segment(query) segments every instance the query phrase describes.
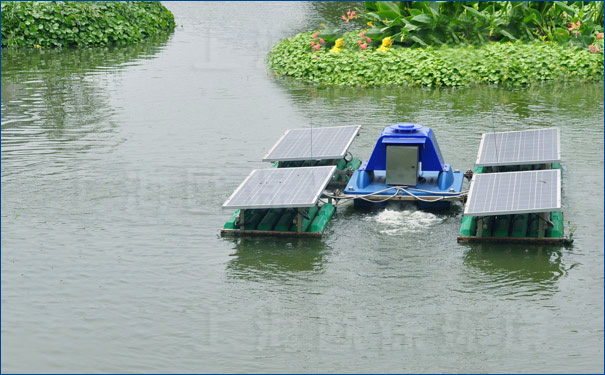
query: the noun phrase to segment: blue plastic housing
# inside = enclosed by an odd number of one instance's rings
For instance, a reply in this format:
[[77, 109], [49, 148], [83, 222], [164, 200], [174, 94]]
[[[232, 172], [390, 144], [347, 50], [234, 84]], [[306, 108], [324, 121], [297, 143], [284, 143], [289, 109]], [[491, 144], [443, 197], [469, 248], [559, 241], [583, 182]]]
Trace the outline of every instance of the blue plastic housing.
[[[458, 171], [454, 172], [449, 164], [444, 161], [433, 131], [429, 128], [414, 124], [396, 124], [389, 127], [384, 128], [368, 161], [363, 163], [359, 169], [352, 175], [344, 191], [348, 195], [361, 195], [376, 194], [380, 196], [387, 196], [396, 194], [404, 196], [412, 194], [419, 197], [425, 197], [438, 196], [444, 193], [448, 194], [459, 193], [462, 188], [464, 176], [462, 172]], [[417, 184], [413, 187], [398, 188], [386, 184], [386, 148], [390, 145], [410, 145], [417, 146], [419, 150], [419, 158], [422, 168]], [[449, 208], [449, 201], [421, 202], [422, 208]]]
[[384, 128], [371, 156], [367, 163], [366, 170], [386, 170], [386, 147], [391, 144], [396, 145], [406, 144], [419, 146], [419, 160], [422, 162], [422, 171], [445, 171], [446, 167], [440, 150], [433, 131], [429, 128], [414, 124], [402, 123], [404, 124], [397, 124]]

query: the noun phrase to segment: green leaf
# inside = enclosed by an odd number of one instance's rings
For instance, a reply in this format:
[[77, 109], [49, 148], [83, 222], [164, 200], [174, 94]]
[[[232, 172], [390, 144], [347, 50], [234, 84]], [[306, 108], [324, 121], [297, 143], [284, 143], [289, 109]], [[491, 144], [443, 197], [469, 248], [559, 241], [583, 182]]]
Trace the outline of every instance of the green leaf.
[[381, 11], [390, 11], [397, 14], [399, 17], [401, 14], [398, 5], [393, 1], [377, 1], [376, 4], [378, 10]]
[[386, 20], [391, 21], [400, 18], [401, 15], [399, 13], [390, 11], [386, 10], [388, 11], [379, 11], [375, 13], [379, 18], [380, 21]]
[[464, 5], [463, 6], [464, 8], [474, 16], [478, 18], [482, 19], [485, 21], [489, 20], [489, 17], [486, 15], [478, 11], [471, 7]]
[[412, 40], [420, 44], [425, 47], [428, 47], [428, 44], [420, 38], [418, 36], [414, 35], [409, 35], [408, 37]]
[[554, 4], [566, 12], [570, 14], [575, 15], [576, 14], [576, 10], [573, 8], [565, 4], [560, 1], [554, 1]]
[[431, 24], [433, 20], [431, 17], [425, 14], [419, 14], [421, 15], [414, 16], [411, 20], [411, 21], [419, 23], [427, 24]]
[[502, 29], [503, 30], [498, 30], [499, 33], [504, 36], [511, 40], [515, 41], [519, 39], [517, 38], [511, 34], [507, 31]]

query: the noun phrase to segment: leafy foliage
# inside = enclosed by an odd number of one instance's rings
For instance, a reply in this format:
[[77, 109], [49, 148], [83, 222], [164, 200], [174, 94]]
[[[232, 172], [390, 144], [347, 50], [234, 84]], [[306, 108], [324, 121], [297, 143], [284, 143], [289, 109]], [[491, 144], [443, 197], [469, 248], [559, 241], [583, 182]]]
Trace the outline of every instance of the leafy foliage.
[[54, 2], [36, 1], [23, 2], [17, 1], [1, 2], [1, 47], [55, 47], [121, 45], [137, 42], [145, 38], [170, 32], [175, 28], [174, 18], [171, 12], [158, 2], [100, 1], [58, 1]]
[[369, 24], [373, 26], [368, 32], [376, 41], [391, 35], [401, 45], [416, 47], [434, 45], [469, 43], [478, 44], [490, 41], [528, 41], [532, 40], [553, 41], [588, 47], [595, 39], [596, 34], [603, 31], [603, 13], [604, 3], [600, 1], [365, 1], [366, 12], [364, 15]]
[[[592, 53], [586, 48], [574, 48], [556, 43], [535, 41], [527, 43], [490, 43], [480, 46], [472, 46], [413, 48], [393, 48], [384, 53], [374, 50], [357, 50], [346, 48], [337, 54], [330, 53], [323, 49], [316, 52], [310, 52], [308, 41], [313, 39], [309, 31], [284, 40], [273, 47], [268, 59], [269, 64], [276, 74], [331, 85], [360, 86], [386, 85], [421, 86], [465, 86], [482, 83], [495, 84], [510, 87], [528, 86], [540, 82], [558, 80], [603, 81], [604, 62], [603, 53]], [[345, 45], [354, 45], [358, 35], [352, 31], [344, 36]]]

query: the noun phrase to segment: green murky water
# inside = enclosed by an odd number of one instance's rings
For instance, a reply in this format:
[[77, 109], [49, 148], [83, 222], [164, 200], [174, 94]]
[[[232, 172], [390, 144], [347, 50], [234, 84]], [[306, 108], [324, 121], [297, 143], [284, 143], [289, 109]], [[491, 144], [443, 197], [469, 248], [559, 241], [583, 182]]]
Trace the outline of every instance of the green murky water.
[[[483, 87], [454, 90], [392, 88], [358, 89], [319, 88], [268, 76], [263, 63], [268, 47], [287, 34], [316, 27], [322, 19], [336, 19], [348, 5], [333, 3], [186, 3], [167, 3], [180, 25], [170, 38], [132, 47], [71, 51], [2, 51], [2, 139], [1, 366], [3, 372], [321, 372], [603, 372], [603, 176], [603, 84], [550, 85], [516, 92]], [[446, 160], [460, 170], [472, 168], [482, 132], [553, 126], [561, 128], [565, 221], [575, 228], [574, 248], [457, 245], [461, 206], [440, 214], [418, 212], [411, 206], [394, 205], [374, 212], [340, 208], [323, 240], [219, 239], [218, 230], [230, 214], [219, 207], [251, 169], [266, 166], [259, 160], [287, 128], [362, 124], [363, 130], [350, 151], [366, 160], [382, 127], [401, 121], [414, 121], [434, 129]]]

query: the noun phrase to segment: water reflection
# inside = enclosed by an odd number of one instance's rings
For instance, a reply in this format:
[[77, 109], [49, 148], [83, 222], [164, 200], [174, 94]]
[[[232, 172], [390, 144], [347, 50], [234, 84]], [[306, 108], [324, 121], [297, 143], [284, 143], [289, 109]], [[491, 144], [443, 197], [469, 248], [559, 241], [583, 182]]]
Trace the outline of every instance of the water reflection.
[[556, 284], [561, 276], [566, 275], [567, 271], [562, 261], [561, 247], [512, 245], [498, 244], [468, 244], [469, 249], [464, 255], [464, 264], [474, 270], [480, 271], [472, 281], [470, 285], [472, 289], [488, 289], [508, 295], [525, 295], [548, 294], [556, 290]]
[[[362, 16], [352, 20], [348, 23], [344, 23], [340, 17], [349, 9], [353, 10], [357, 9], [362, 10], [364, 9], [364, 3], [360, 1], [353, 1], [349, 2], [339, 1], [313, 1], [308, 3], [312, 9], [311, 15], [313, 15], [310, 21], [319, 21], [324, 24], [334, 26], [344, 31], [351, 31], [360, 29], [366, 27]], [[318, 28], [320, 24], [312, 25], [313, 22], [309, 22], [309, 26], [305, 31], [312, 29]]]
[[328, 247], [321, 239], [299, 238], [282, 239], [278, 238], [238, 238], [228, 240], [233, 241], [235, 251], [232, 255], [233, 259], [228, 262], [227, 271], [230, 277], [254, 280], [271, 279], [286, 279], [323, 271], [324, 256]]
[[[587, 104], [603, 106], [603, 85], [591, 84], [548, 83], [522, 90], [505, 89], [494, 86], [483, 85], [465, 88], [430, 88], [376, 87], [363, 89], [352, 87], [334, 87], [308, 83], [288, 78], [278, 77], [272, 82], [291, 97], [291, 103], [302, 110], [302, 114], [310, 118], [317, 117], [317, 105], [321, 104], [331, 108], [343, 118], [362, 118], [370, 120], [379, 119], [390, 121], [413, 121], [426, 124], [442, 123], [454, 119], [466, 119], [470, 116], [481, 116], [481, 125], [487, 129], [493, 126], [505, 126], [510, 129], [522, 128], [529, 126], [543, 126], [563, 107], [584, 112]], [[458, 126], [465, 127], [469, 125], [467, 120], [454, 123]]]
[[[47, 50], [5, 49], [1, 55], [2, 72], [1, 99], [2, 139], [2, 162], [13, 160], [28, 165], [29, 159], [38, 160], [40, 154], [53, 155], [52, 162], [59, 165], [74, 155], [70, 151], [80, 152], [95, 148], [102, 152], [104, 148], [112, 149], [117, 143], [107, 141], [116, 126], [112, 118], [117, 109], [109, 104], [108, 87], [111, 83], [112, 74], [145, 60], [154, 58], [167, 42], [167, 37], [143, 43], [124, 47], [80, 49]], [[2, 168], [3, 176], [18, 173], [20, 168]]]

